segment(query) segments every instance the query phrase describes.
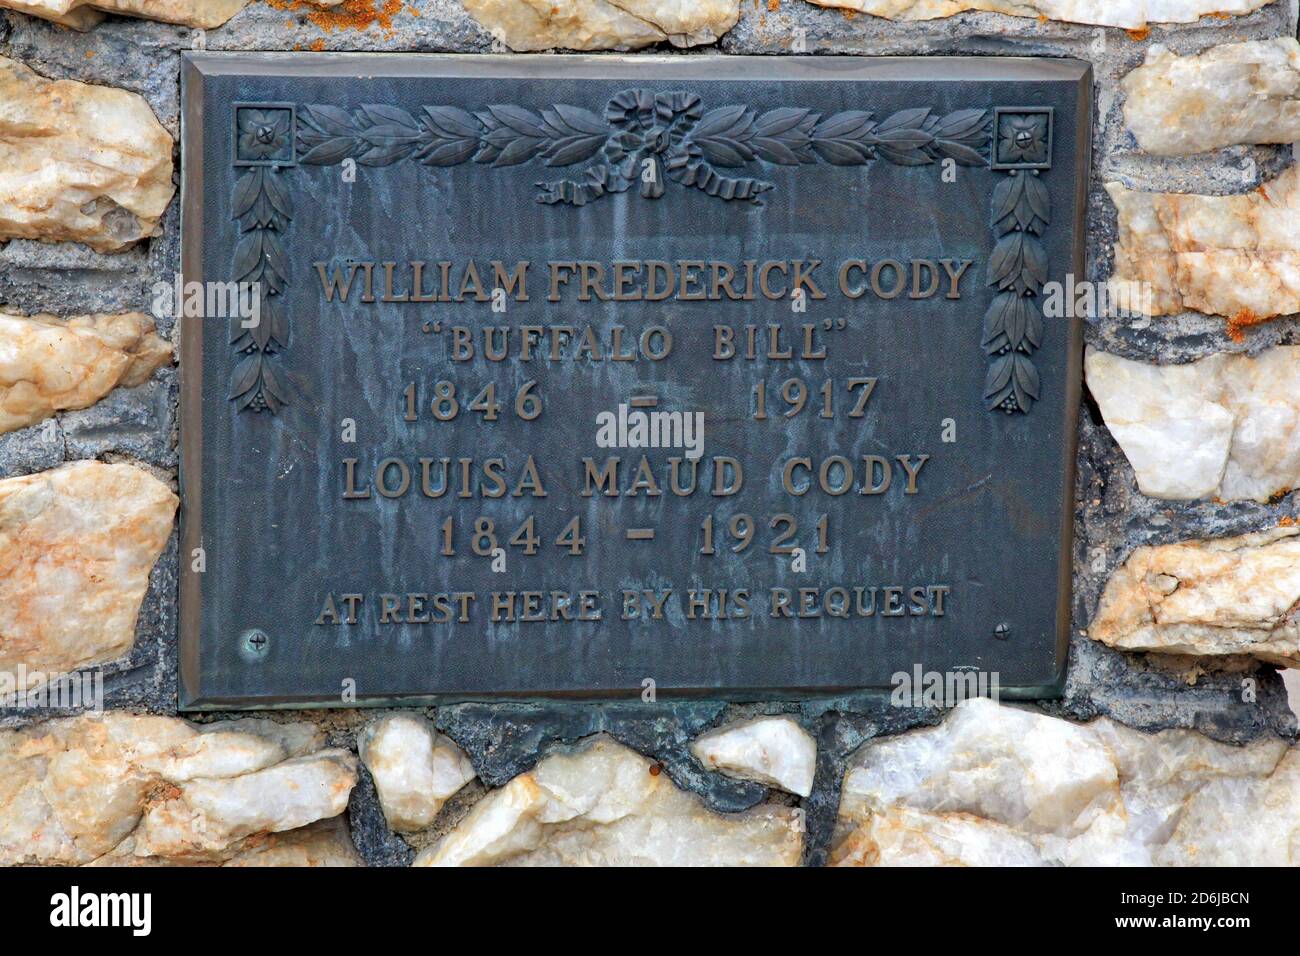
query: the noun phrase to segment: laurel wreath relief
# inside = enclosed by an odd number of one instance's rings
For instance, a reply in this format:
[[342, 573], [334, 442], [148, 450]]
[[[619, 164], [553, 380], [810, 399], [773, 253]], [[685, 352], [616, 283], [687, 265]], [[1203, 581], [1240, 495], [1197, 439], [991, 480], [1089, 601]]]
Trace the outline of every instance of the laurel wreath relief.
[[983, 347], [992, 360], [986, 379], [984, 398], [988, 409], [1000, 408], [1007, 413], [1028, 412], [1040, 394], [1040, 377], [1030, 355], [1042, 344], [1043, 319], [1035, 300], [1048, 276], [1047, 254], [1039, 238], [1050, 220], [1050, 197], [1036, 170], [1013, 169], [994, 189], [992, 199], [992, 222], [997, 241], [988, 265], [988, 284], [999, 290], [985, 316]]
[[808, 108], [777, 108], [760, 113], [745, 105], [729, 105], [707, 110], [696, 93], [625, 90], [609, 99], [602, 117], [582, 107], [560, 104], [537, 112], [515, 105], [493, 105], [472, 113], [454, 106], [425, 106], [419, 119], [394, 106], [364, 105], [350, 111], [327, 105], [307, 105], [300, 110], [300, 163], [326, 166], [350, 158], [361, 165], [383, 166], [407, 159], [430, 166], [447, 167], [469, 162], [502, 167], [537, 161], [552, 168], [596, 161], [576, 178], [537, 183], [539, 203], [583, 205], [610, 193], [624, 192], [639, 182], [641, 196], [654, 200], [663, 195], [666, 181], [698, 189], [713, 197], [761, 204], [760, 196], [774, 187], [762, 179], [727, 175], [719, 170], [740, 168], [756, 161], [787, 167], [822, 162], [843, 166], [861, 166], [878, 159], [902, 165], [924, 165], [947, 157], [962, 165], [984, 165], [988, 133], [987, 110], [968, 109], [937, 117], [927, 108], [904, 109], [876, 122], [869, 111], [846, 111], [824, 116]]
[[232, 373], [229, 398], [237, 403], [237, 410], [268, 411], [274, 415], [288, 400], [288, 393], [274, 371], [271, 357], [288, 346], [288, 322], [280, 301], [287, 284], [288, 266], [281, 239], [292, 217], [291, 199], [277, 166], [251, 166], [236, 179], [232, 201], [232, 218], [236, 220], [241, 234], [235, 253], [235, 282], [255, 284], [259, 295], [259, 321], [249, 328], [239, 316], [231, 321], [231, 346], [240, 357]]
[[[550, 167], [586, 166], [575, 176], [536, 183], [538, 203], [578, 206], [637, 186], [642, 198], [659, 199], [670, 183], [699, 190], [712, 198], [762, 205], [761, 196], [775, 187], [772, 182], [731, 172], [753, 164], [864, 166], [876, 161], [915, 167], [949, 159], [960, 165], [1010, 169], [992, 192], [992, 225], [997, 241], [988, 265], [988, 282], [997, 292], [985, 316], [982, 346], [990, 360], [984, 398], [988, 409], [1027, 413], [1039, 396], [1041, 380], [1030, 356], [1042, 344], [1043, 321], [1035, 300], [1047, 278], [1047, 255], [1040, 238], [1051, 217], [1048, 193], [1035, 168], [1012, 168], [1012, 160], [1050, 162], [1050, 125], [1034, 112], [992, 111], [1010, 118], [1005, 141], [994, 141], [990, 160], [990, 110], [966, 109], [940, 115], [925, 107], [903, 109], [876, 120], [871, 111], [849, 110], [824, 115], [806, 107], [786, 107], [761, 111], [737, 103], [706, 110], [698, 94], [628, 89], [608, 99], [603, 115], [564, 103], [536, 111], [516, 105], [492, 105], [473, 112], [450, 105], [423, 106], [418, 117], [392, 105], [362, 105], [350, 110], [323, 104], [296, 106], [275, 103], [254, 112], [236, 150], [239, 160], [297, 154], [280, 165], [254, 165], [239, 174], [232, 202], [241, 235], [235, 252], [237, 281], [262, 283], [262, 321], [254, 328], [235, 327], [231, 343], [240, 357], [232, 373], [230, 396], [239, 411], [277, 411], [290, 400], [271, 358], [288, 347], [288, 323], [279, 302], [289, 279], [282, 238], [292, 216], [290, 197], [280, 178], [283, 167], [295, 164], [326, 166], [351, 160], [362, 166], [381, 167], [408, 160], [433, 168], [470, 163], [505, 168], [535, 162]], [[281, 123], [281, 112], [297, 122]]]

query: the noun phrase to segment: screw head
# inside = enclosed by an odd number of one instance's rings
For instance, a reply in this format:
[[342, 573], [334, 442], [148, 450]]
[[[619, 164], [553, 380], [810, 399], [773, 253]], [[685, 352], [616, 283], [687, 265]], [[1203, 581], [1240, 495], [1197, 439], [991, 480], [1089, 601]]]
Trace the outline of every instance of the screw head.
[[242, 655], [246, 658], [255, 660], [263, 658], [269, 649], [269, 637], [266, 632], [259, 628], [254, 628], [247, 631], [241, 636], [240, 647]]
[[1011, 630], [1010, 624], [1003, 622], [996, 625], [994, 629], [994, 636], [1000, 640], [1006, 640], [1010, 637]]

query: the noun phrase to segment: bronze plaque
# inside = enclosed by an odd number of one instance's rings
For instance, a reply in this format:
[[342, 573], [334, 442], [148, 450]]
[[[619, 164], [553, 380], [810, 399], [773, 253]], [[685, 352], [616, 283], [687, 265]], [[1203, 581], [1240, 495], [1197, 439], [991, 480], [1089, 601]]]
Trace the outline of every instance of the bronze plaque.
[[807, 696], [890, 686], [896, 673], [972, 671], [994, 675], [1003, 693], [1049, 696], [1060, 688], [1070, 617], [1072, 486], [1081, 364], [1078, 322], [1044, 315], [1045, 289], [1080, 272], [1092, 92], [1087, 64], [1067, 60], [992, 58], [533, 57], [189, 54], [185, 63], [183, 251], [181, 694], [186, 709], [543, 696]]

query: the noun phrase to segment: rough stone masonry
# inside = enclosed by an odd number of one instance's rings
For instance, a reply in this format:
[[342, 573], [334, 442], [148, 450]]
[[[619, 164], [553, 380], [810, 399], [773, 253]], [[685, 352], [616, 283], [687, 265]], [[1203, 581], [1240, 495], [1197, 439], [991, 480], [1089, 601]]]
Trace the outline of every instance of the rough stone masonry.
[[[1300, 181], [1289, 144], [1300, 138], [1300, 60], [1294, 0], [1020, 0], [712, 0], [702, 3], [508, 0], [0, 0], [0, 671], [0, 864], [454, 865], [499, 864], [890, 865], [912, 863], [1300, 864], [1300, 751], [1279, 668], [1299, 664], [1300, 563], [1294, 490], [1300, 483]], [[1018, 55], [1075, 57], [1093, 63], [1096, 99], [1085, 279], [1150, 283], [1149, 314], [1090, 318], [1075, 502], [1074, 625], [1065, 698], [1032, 706], [969, 701], [953, 709], [898, 707], [870, 694], [827, 700], [468, 704], [391, 712], [354, 710], [176, 717], [177, 399], [173, 320], [149, 315], [152, 285], [179, 272], [179, 53], [198, 46], [211, 50], [499, 52], [633, 50], [682, 55]], [[103, 676], [105, 714], [39, 694], [47, 675], [88, 666]]]

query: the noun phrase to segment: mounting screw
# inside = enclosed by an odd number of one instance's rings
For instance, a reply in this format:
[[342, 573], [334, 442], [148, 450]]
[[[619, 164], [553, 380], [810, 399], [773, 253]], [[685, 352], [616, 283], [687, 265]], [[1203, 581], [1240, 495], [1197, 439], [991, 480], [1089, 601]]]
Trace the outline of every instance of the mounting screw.
[[1000, 640], [1006, 640], [1010, 637], [1011, 630], [1010, 624], [1003, 622], [996, 625], [994, 629], [994, 637]]
[[269, 636], [261, 629], [255, 628], [247, 631], [242, 635], [241, 650], [244, 657], [252, 659], [259, 659], [263, 657], [269, 648]]

